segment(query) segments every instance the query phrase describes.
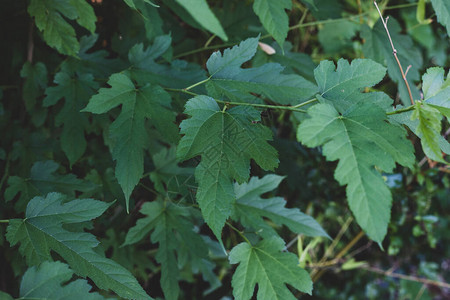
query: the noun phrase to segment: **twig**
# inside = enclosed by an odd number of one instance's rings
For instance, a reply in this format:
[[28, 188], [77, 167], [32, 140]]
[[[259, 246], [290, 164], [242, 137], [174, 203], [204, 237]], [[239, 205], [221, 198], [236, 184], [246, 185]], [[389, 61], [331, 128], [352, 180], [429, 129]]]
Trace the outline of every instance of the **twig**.
[[[407, 88], [410, 99], [412, 105], [414, 105], [414, 102], [409, 84], [406, 78], [406, 75], [402, 67], [397, 55], [397, 51], [395, 48], [387, 26], [387, 22], [389, 17], [386, 18], [386, 21], [383, 17], [376, 0], [374, 2], [375, 7], [376, 7], [379, 14], [384, 27], [387, 33], [393, 52], [393, 54], [401, 72], [402, 76], [403, 79]], [[408, 68], [407, 72], [409, 70], [409, 66]]]
[[32, 64], [33, 58], [34, 43], [33, 40], [34, 23], [33, 19], [30, 23], [29, 27], [28, 44], [27, 57], [27, 61]]
[[384, 275], [390, 277], [422, 283], [441, 287], [450, 289], [450, 284], [444, 282], [438, 281], [434, 281], [429, 279], [417, 277], [415, 276], [407, 275], [396, 273], [391, 273], [375, 267], [365, 266], [361, 266], [360, 268], [368, 271]]

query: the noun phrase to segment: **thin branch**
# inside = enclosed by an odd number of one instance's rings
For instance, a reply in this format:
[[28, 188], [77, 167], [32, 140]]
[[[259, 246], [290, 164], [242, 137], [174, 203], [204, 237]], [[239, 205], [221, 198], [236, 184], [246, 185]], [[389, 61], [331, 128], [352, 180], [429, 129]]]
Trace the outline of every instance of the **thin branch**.
[[8, 223], [11, 221], [9, 220], [0, 220], [0, 223]]
[[27, 57], [27, 61], [30, 63], [32, 63], [33, 59], [34, 45], [33, 37], [34, 25], [34, 20], [31, 20], [29, 27], [28, 42]]
[[228, 222], [225, 223], [232, 229], [238, 233], [245, 241], [247, 243], [250, 245], [252, 245], [248, 239], [246, 238], [244, 234], [230, 223]]
[[[344, 17], [342, 18], [319, 21], [310, 22], [306, 23], [302, 23], [289, 27], [289, 31], [299, 28], [331, 23], [339, 22], [343, 20], [349, 20], [357, 18], [360, 18], [369, 14], [369, 12], [364, 13], [348, 17]], [[236, 45], [238, 43], [232, 42], [228, 42], [230, 43], [226, 43], [215, 45], [209, 46], [191, 50], [186, 52], [181, 53], [174, 56], [173, 59], [175, 59], [194, 54], [201, 52], [210, 50], [214, 50], [222, 48], [229, 47]], [[384, 10], [392, 10], [406, 8], [410, 7], [417, 6], [417, 3], [410, 3], [406, 4], [385, 7]], [[260, 39], [271, 37], [271, 35], [264, 35]]]
[[417, 277], [415, 276], [407, 275], [396, 273], [388, 272], [381, 269], [375, 267], [365, 266], [361, 266], [360, 268], [368, 271], [380, 274], [386, 276], [410, 281], [419, 282], [425, 284], [437, 286], [444, 288], [450, 289], [450, 284], [448, 283], [443, 282], [439, 281], [434, 281], [429, 279]]
[[375, 7], [376, 7], [379, 14], [384, 27], [388, 36], [393, 52], [394, 57], [397, 63], [408, 91], [409, 97], [412, 105], [414, 105], [414, 102], [410, 87], [408, 81], [407, 81], [405, 72], [404, 72], [400, 62], [397, 55], [397, 51], [394, 45], [387, 26], [388, 16], [385, 21], [384, 19], [381, 12], [379, 8], [376, 0], [374, 2]]

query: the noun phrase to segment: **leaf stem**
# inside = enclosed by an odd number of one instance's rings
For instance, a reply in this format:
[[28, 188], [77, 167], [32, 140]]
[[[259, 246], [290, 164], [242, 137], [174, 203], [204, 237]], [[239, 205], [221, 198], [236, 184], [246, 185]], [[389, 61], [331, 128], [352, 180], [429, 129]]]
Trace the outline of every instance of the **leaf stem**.
[[415, 105], [411, 105], [413, 106], [409, 106], [409, 107], [396, 110], [389, 112], [386, 113], [386, 115], [392, 115], [404, 113], [415, 109]]
[[264, 108], [268, 108], [284, 110], [296, 111], [297, 112], [306, 113], [306, 111], [304, 110], [298, 109], [294, 107], [290, 106], [284, 106], [270, 105], [262, 104], [250, 103], [232, 102], [220, 100], [215, 99], [216, 102], [226, 104], [233, 105], [246, 106], [250, 106]]
[[211, 76], [206, 79], [196, 83], [188, 87], [183, 89], [183, 90], [188, 91], [191, 89], [203, 84], [207, 82], [211, 79]]
[[314, 98], [313, 99], [305, 101], [305, 102], [298, 104], [294, 106], [291, 107], [296, 108], [302, 107], [314, 102], [318, 101], [318, 99]]
[[245, 241], [247, 243], [251, 246], [252, 244], [250, 242], [245, 236], [242, 231], [239, 230], [230, 223], [228, 222], [225, 223], [232, 229], [238, 233]]
[[[224, 104], [242, 106], [250, 106], [254, 107], [267, 108], [284, 110], [288, 110], [297, 112], [306, 113], [306, 112], [307, 111], [303, 110], [297, 108], [311, 103], [317, 101], [317, 99], [312, 99], [294, 106], [269, 105], [263, 104], [252, 103], [238, 102], [223, 101], [223, 100], [214, 99], [216, 102]], [[199, 94], [194, 93], [185, 89], [163, 88], [168, 91], [185, 93], [194, 96], [199, 96]]]
[[409, 97], [412, 105], [414, 105], [414, 102], [410, 87], [408, 81], [407, 81], [405, 72], [404, 72], [400, 62], [397, 55], [397, 51], [394, 45], [387, 26], [387, 22], [389, 17], [386, 18], [386, 21], [383, 17], [376, 0], [374, 0], [374, 4], [379, 14], [384, 27], [388, 36], [393, 52], [394, 57], [397, 63], [408, 91]]
[[8, 223], [11, 221], [9, 220], [0, 220], [0, 223]]

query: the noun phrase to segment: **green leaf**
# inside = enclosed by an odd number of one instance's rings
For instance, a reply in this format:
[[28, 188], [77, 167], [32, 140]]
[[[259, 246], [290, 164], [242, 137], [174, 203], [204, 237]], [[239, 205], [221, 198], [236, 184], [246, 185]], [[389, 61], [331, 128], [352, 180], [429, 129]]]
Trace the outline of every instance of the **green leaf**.
[[37, 267], [32, 267], [27, 270], [23, 276], [20, 287], [20, 299], [74, 299], [72, 300], [81, 299], [93, 300], [98, 299], [106, 299], [98, 293], [90, 293], [91, 287], [86, 280], [80, 279], [67, 283], [72, 277], [74, 272], [66, 264], [59, 262], [53, 262], [45, 261]]
[[27, 111], [31, 111], [35, 105], [37, 98], [43, 94], [42, 90], [47, 87], [48, 78], [47, 80], [47, 70], [46, 66], [42, 63], [38, 62], [33, 65], [27, 61], [23, 66], [20, 72], [20, 76], [26, 79], [23, 85], [22, 93]]
[[330, 53], [333, 54], [343, 52], [343, 50], [349, 50], [352, 46], [352, 39], [356, 34], [359, 29], [360, 25], [348, 20], [343, 20], [337, 22], [329, 23], [325, 23], [319, 32], [318, 37], [320, 42], [326, 53]]
[[255, 0], [253, 5], [253, 9], [255, 13], [259, 18], [265, 29], [270, 33], [282, 48], [288, 32], [289, 26], [289, 20], [285, 10], [290, 10], [292, 7], [292, 1], [290, 0], [270, 1], [272, 0]]
[[411, 167], [414, 161], [414, 157], [412, 145], [405, 137], [406, 133], [404, 129], [398, 126], [387, 123], [386, 110], [390, 107], [389, 100], [380, 93], [360, 93], [364, 87], [374, 85], [384, 77], [385, 69], [371, 60], [354, 60], [350, 66], [345, 60], [340, 60], [335, 73], [334, 64], [327, 61], [322, 62], [315, 70], [316, 80], [322, 95], [317, 97], [322, 103], [315, 105], [309, 109], [308, 113], [311, 117], [300, 124], [297, 134], [298, 140], [309, 147], [322, 146], [323, 153], [329, 161], [339, 160], [335, 173], [335, 177], [341, 185], [347, 185], [347, 196], [350, 207], [355, 216], [358, 223], [367, 233], [370, 238], [381, 243], [386, 233], [389, 220], [392, 197], [390, 192], [381, 175], [375, 168], [385, 172], [392, 172], [396, 162]]
[[116, 177], [125, 195], [127, 211], [129, 206], [129, 198], [134, 188], [139, 182], [143, 174], [144, 152], [148, 138], [145, 126], [146, 120], [150, 120], [151, 124], [165, 137], [170, 141], [175, 142], [177, 139], [177, 129], [174, 123], [175, 117], [170, 107], [171, 100], [170, 95], [159, 86], [150, 84], [138, 89], [126, 74], [113, 74], [107, 83], [112, 87], [100, 89], [98, 94], [93, 96], [84, 110], [90, 112], [97, 114], [105, 113], [117, 106], [122, 105], [120, 114], [110, 127], [110, 134], [112, 142], [111, 150], [113, 158], [117, 163], [115, 171]]
[[8, 178], [8, 186], [5, 192], [5, 200], [8, 201], [12, 200], [17, 194], [21, 194], [16, 205], [17, 210], [22, 211], [30, 199], [36, 196], [42, 196], [53, 191], [61, 192], [67, 195], [74, 196], [76, 191], [83, 192], [87, 192], [92, 191], [95, 187], [95, 185], [77, 178], [74, 174], [69, 174], [63, 175], [56, 173], [60, 165], [53, 161], [46, 161], [42, 162], [36, 162], [31, 169], [29, 178], [24, 178], [16, 176], [12, 176]]
[[277, 224], [281, 224], [285, 225], [293, 232], [299, 234], [304, 234], [310, 236], [328, 236], [322, 227], [311, 217], [301, 212], [296, 208], [285, 208], [286, 202], [282, 197], [275, 197], [267, 199], [261, 198], [261, 194], [269, 192], [277, 187], [284, 177], [276, 175], [267, 175], [260, 179], [256, 177], [252, 177], [248, 183], [239, 184], [235, 183], [234, 188], [237, 200], [234, 206], [234, 219], [239, 219], [242, 224], [255, 230], [264, 237], [268, 238], [276, 234], [272, 227], [265, 222], [264, 218], [268, 218]]
[[98, 89], [98, 85], [91, 74], [81, 74], [62, 71], [55, 75], [54, 82], [57, 86], [47, 88], [44, 103], [46, 107], [55, 105], [58, 101], [64, 98], [65, 102], [63, 107], [56, 116], [55, 121], [56, 126], [63, 126], [61, 137], [61, 146], [69, 161], [71, 166], [82, 156], [86, 149], [87, 144], [85, 136], [85, 132], [89, 126], [89, 122], [86, 114], [80, 113], [80, 110], [85, 107], [89, 99], [94, 93], [94, 91]]
[[266, 170], [273, 170], [278, 164], [277, 153], [275, 149], [266, 142], [272, 138], [271, 130], [254, 121], [260, 120], [260, 113], [251, 107], [235, 107], [222, 112], [214, 99], [204, 96], [197, 96], [186, 103], [185, 113], [192, 117], [183, 121], [180, 126], [183, 137], [180, 142], [177, 151], [177, 157], [184, 160], [200, 155], [202, 159], [195, 172], [195, 176], [199, 186], [197, 193], [197, 199], [206, 222], [220, 241], [221, 232], [226, 220], [230, 216], [235, 198], [232, 179], [236, 179], [239, 183], [248, 180], [250, 159], [254, 159], [256, 163]]
[[[152, 159], [155, 166], [155, 170], [151, 172], [149, 176], [155, 185], [156, 190], [161, 193], [170, 192], [168, 193], [188, 195], [189, 191], [188, 189], [191, 182], [190, 178], [194, 176], [194, 168], [182, 168], [178, 166], [178, 161], [176, 157], [176, 148], [172, 147], [169, 149], [163, 148], [161, 151], [152, 155]], [[163, 182], [168, 189], [164, 188]]]
[[178, 299], [180, 291], [178, 283], [180, 276], [179, 266], [183, 266], [181, 254], [187, 252], [185, 261], [188, 261], [196, 265], [203, 273], [208, 273], [207, 266], [207, 247], [200, 235], [193, 230], [193, 225], [187, 218], [189, 215], [189, 209], [172, 204], [170, 202], [154, 201], [143, 205], [140, 212], [146, 216], [138, 220], [135, 226], [130, 229], [123, 245], [128, 245], [136, 243], [141, 240], [151, 232], [151, 241], [158, 244], [158, 251], [156, 255], [156, 259], [161, 265], [161, 285], [166, 299]]
[[[381, 94], [372, 93], [363, 95], [361, 92], [365, 87], [372, 87], [383, 79], [386, 73], [386, 68], [379, 64], [369, 59], [354, 59], [350, 65], [346, 59], [340, 59], [337, 64], [337, 69], [333, 62], [329, 61], [322, 61], [318, 67], [313, 71], [318, 85], [320, 94], [326, 102], [334, 106], [338, 111], [342, 113], [357, 103], [362, 103], [367, 101], [366, 97], [371, 97]], [[375, 104], [385, 108], [390, 106], [392, 102], [381, 96]]]
[[442, 155], [439, 143], [439, 139], [441, 130], [441, 122], [442, 116], [440, 112], [436, 109], [426, 103], [416, 102], [415, 109], [411, 116], [412, 120], [418, 119], [419, 121], [417, 128], [417, 134], [420, 138], [423, 151], [430, 159], [441, 162], [446, 163]]
[[230, 253], [229, 258], [231, 264], [240, 263], [232, 278], [233, 295], [236, 299], [243, 300], [251, 299], [253, 295], [256, 284], [258, 284], [257, 300], [271, 300], [278, 299], [283, 300], [296, 299], [289, 289], [284, 284], [288, 284], [300, 291], [306, 293], [311, 294], [312, 290], [312, 282], [307, 272], [298, 266], [298, 258], [294, 254], [287, 252], [282, 252], [285, 246], [283, 240], [274, 237], [269, 239], [264, 240], [253, 246], [246, 243], [242, 243], [234, 247]]
[[166, 35], [156, 37], [152, 46], [144, 48], [143, 44], [137, 44], [132, 47], [128, 54], [128, 59], [132, 65], [129, 70], [132, 79], [143, 85], [149, 82], [172, 88], [184, 88], [205, 79], [205, 71], [195, 64], [190, 64], [185, 61], [177, 60], [173, 61], [170, 65], [157, 63], [156, 64], [155, 60], [172, 49], [170, 48], [172, 40], [170, 36]]
[[[389, 116], [389, 121], [392, 123], [404, 125], [408, 127], [414, 134], [420, 138], [421, 138], [421, 134], [418, 133], [419, 120], [417, 119], [412, 120], [412, 117], [413, 111], [409, 111], [399, 114], [394, 114]], [[439, 135], [438, 138], [437, 142], [442, 152], [446, 153], [446, 154], [450, 155], [450, 143], [441, 135]], [[396, 107], [396, 109], [400, 109], [405, 108], [400, 105]]]
[[228, 38], [222, 26], [219, 21], [209, 7], [206, 0], [176, 0], [176, 2], [182, 6], [192, 17], [195, 21], [199, 23], [203, 28], [220, 37], [223, 41], [227, 41]]
[[335, 172], [335, 177], [341, 185], [347, 185], [347, 196], [350, 207], [355, 216], [358, 223], [367, 233], [370, 238], [380, 243], [386, 234], [389, 221], [392, 196], [381, 175], [374, 166], [385, 172], [392, 172], [396, 161], [405, 166], [411, 166], [414, 160], [412, 146], [405, 137], [406, 132], [402, 128], [387, 123], [385, 111], [371, 103], [363, 103], [352, 107], [342, 114], [332, 106], [328, 104], [318, 104], [312, 107], [307, 112], [312, 117], [299, 125], [297, 136], [299, 140], [308, 147], [323, 146], [322, 151], [329, 161], [340, 160]]
[[91, 199], [76, 199], [68, 202], [62, 194], [51, 193], [44, 197], [35, 197], [29, 202], [24, 219], [12, 219], [8, 227], [6, 236], [11, 245], [21, 244], [19, 248], [20, 253], [25, 256], [28, 265], [36, 265], [47, 260], [52, 260], [50, 250], [54, 251], [67, 261], [71, 268], [80, 276], [88, 276], [100, 288], [106, 290], [110, 289], [122, 297], [127, 298], [150, 299], [132, 275], [126, 269], [95, 251], [94, 248], [98, 246], [98, 242], [92, 234], [81, 231], [67, 231], [62, 225], [77, 224], [89, 221], [103, 214], [110, 204]]
[[285, 69], [281, 65], [274, 63], [268, 63], [256, 68], [242, 69], [240, 66], [249, 60], [255, 55], [258, 45], [259, 38], [249, 38], [238, 45], [224, 51], [223, 55], [219, 52], [214, 52], [207, 62], [207, 67], [211, 77], [207, 84], [207, 88], [210, 95], [217, 98], [225, 96], [233, 100], [237, 100], [241, 102], [244, 97], [252, 93], [260, 94], [280, 104], [298, 104], [311, 98], [317, 91], [317, 87], [309, 81], [298, 75], [292, 74], [287, 75], [280, 73]]
[[448, 76], [444, 82], [444, 69], [439, 67], [429, 68], [426, 73], [423, 77], [423, 83], [424, 103], [429, 105], [436, 109], [449, 119], [450, 119], [450, 76]]
[[[363, 52], [366, 57], [374, 60], [377, 62], [387, 66], [389, 75], [392, 80], [397, 83], [399, 92], [403, 103], [410, 103], [409, 95], [397, 63], [393, 55], [391, 46], [384, 27], [380, 19], [371, 30], [367, 25], [362, 26], [361, 36], [365, 41], [363, 48]], [[412, 92], [413, 99], [420, 99], [420, 93], [413, 81], [420, 81], [420, 73], [419, 71], [422, 67], [423, 59], [419, 49], [415, 47], [410, 36], [399, 34], [403, 30], [398, 23], [393, 17], [389, 17], [388, 27], [395, 47], [397, 51], [397, 55], [401, 63], [404, 70], [410, 65], [412, 65], [407, 74], [407, 78]]]
[[432, 5], [436, 13], [438, 21], [443, 25], [446, 27], [448, 35], [450, 36], [450, 3], [446, 0], [431, 0]]
[[49, 46], [54, 48], [61, 53], [75, 56], [79, 50], [79, 44], [76, 38], [76, 34], [73, 28], [63, 17], [63, 16], [71, 20], [76, 20], [80, 24], [94, 34], [96, 18], [93, 8], [85, 0], [31, 0], [28, 10], [29, 14], [35, 18], [36, 25], [43, 33], [44, 39]]

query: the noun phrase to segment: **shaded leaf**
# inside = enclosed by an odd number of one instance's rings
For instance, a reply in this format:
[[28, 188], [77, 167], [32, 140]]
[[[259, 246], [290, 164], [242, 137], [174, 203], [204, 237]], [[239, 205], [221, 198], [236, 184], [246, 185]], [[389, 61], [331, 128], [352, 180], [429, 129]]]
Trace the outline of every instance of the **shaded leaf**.
[[36, 104], [36, 99], [43, 94], [43, 90], [47, 87], [47, 70], [46, 66], [42, 63], [38, 62], [33, 65], [27, 61], [23, 66], [20, 72], [20, 76], [25, 79], [22, 90], [22, 94], [24, 99], [26, 108], [29, 112]]
[[95, 251], [99, 241], [92, 234], [81, 231], [67, 231], [62, 225], [77, 224], [89, 221], [101, 215], [108, 208], [110, 204], [91, 199], [80, 199], [69, 201], [61, 194], [51, 193], [44, 197], [35, 197], [29, 202], [24, 219], [12, 219], [8, 225], [6, 237], [12, 246], [20, 244], [19, 251], [25, 256], [28, 265], [35, 265], [51, 259], [50, 250], [54, 251], [67, 261], [71, 268], [80, 276], [89, 276], [98, 287], [106, 290], [110, 289], [122, 297], [127, 298], [150, 299], [132, 275], [126, 269]]
[[126, 206], [128, 210], [130, 196], [134, 188], [139, 182], [143, 174], [144, 152], [148, 138], [145, 126], [146, 120], [150, 120], [151, 124], [159, 130], [164, 137], [171, 141], [177, 141], [177, 129], [174, 123], [175, 117], [170, 108], [171, 99], [168, 93], [163, 90], [160, 86], [148, 84], [143, 87], [138, 89], [127, 75], [123, 74], [113, 74], [108, 81], [110, 88], [103, 88], [99, 90], [98, 94], [93, 96], [90, 100], [88, 105], [82, 110], [98, 114], [105, 113], [117, 106], [121, 105], [121, 113], [111, 125], [109, 129], [110, 135], [112, 142], [111, 150], [113, 159], [117, 161], [115, 172], [117, 179], [123, 190], [126, 200]]
[[151, 232], [151, 241], [158, 244], [158, 251], [156, 255], [156, 259], [161, 265], [161, 285], [166, 299], [178, 299], [180, 291], [178, 283], [180, 276], [179, 266], [183, 266], [188, 261], [200, 269], [204, 276], [212, 275], [207, 258], [207, 247], [200, 235], [193, 231], [193, 225], [187, 218], [190, 212], [187, 208], [177, 206], [169, 202], [155, 201], [143, 205], [140, 212], [146, 216], [138, 220], [135, 226], [130, 229], [123, 245], [128, 245], [133, 244], [141, 240]]
[[328, 236], [322, 227], [311, 217], [301, 212], [296, 208], [285, 208], [286, 202], [282, 197], [274, 197], [266, 199], [261, 198], [261, 194], [269, 192], [276, 188], [284, 177], [276, 175], [267, 175], [260, 179], [256, 177], [252, 177], [248, 183], [244, 183], [240, 185], [236, 183], [234, 187], [237, 200], [234, 205], [234, 219], [239, 219], [243, 225], [254, 229], [266, 239], [276, 234], [272, 227], [265, 222], [264, 218], [268, 218], [277, 224], [281, 224], [285, 225], [292, 231], [297, 234], [304, 234], [310, 236]]
[[205, 29], [216, 35], [225, 41], [229, 40], [227, 36], [219, 21], [209, 7], [206, 0], [174, 0], [179, 4], [190, 14], [193, 19], [197, 22]]
[[78, 52], [79, 48], [79, 44], [76, 38], [76, 34], [73, 28], [63, 17], [63, 16], [71, 20], [76, 20], [79, 24], [87, 29], [92, 33], [95, 31], [95, 27], [96, 17], [93, 8], [85, 0], [31, 0], [28, 10], [29, 14], [35, 19], [36, 26], [43, 32], [43, 37], [47, 44], [63, 54], [71, 55], [75, 56]]
[[43, 162], [36, 162], [31, 169], [29, 178], [24, 178], [17, 176], [10, 176], [8, 179], [8, 186], [5, 192], [5, 200], [8, 201], [12, 200], [17, 194], [20, 194], [19, 199], [16, 205], [16, 209], [20, 211], [24, 209], [28, 201], [35, 196], [42, 196], [53, 191], [56, 191], [70, 196], [74, 196], [76, 191], [83, 192], [87, 192], [92, 191], [95, 187], [95, 185], [89, 182], [84, 181], [71, 174], [62, 175], [57, 173], [59, 166], [60, 165], [53, 161], [45, 161]]
[[298, 258], [294, 254], [287, 252], [282, 252], [285, 246], [283, 240], [273, 237], [272, 238], [264, 240], [253, 246], [246, 243], [242, 243], [234, 247], [230, 252], [229, 259], [231, 264], [240, 263], [232, 277], [233, 294], [236, 299], [243, 300], [251, 299], [254, 293], [255, 286], [258, 285], [257, 299], [262, 300], [271, 300], [278, 299], [283, 300], [296, 299], [289, 289], [284, 284], [288, 284], [300, 291], [306, 293], [311, 294], [312, 290], [312, 282], [307, 272], [298, 266]]
[[89, 124], [86, 114], [81, 113], [80, 110], [85, 107], [89, 99], [94, 93], [98, 89], [98, 85], [91, 74], [81, 74], [62, 71], [55, 75], [54, 81], [57, 85], [46, 89], [46, 98], [43, 100], [46, 107], [55, 105], [59, 100], [64, 99], [65, 101], [64, 105], [56, 116], [55, 121], [56, 126], [63, 126], [61, 137], [61, 147], [72, 165], [82, 156], [86, 149], [87, 144], [85, 136], [85, 132]]
[[85, 299], [89, 300], [94, 299], [106, 299], [97, 293], [90, 293], [91, 287], [86, 280], [78, 279], [65, 284], [72, 278], [74, 272], [65, 264], [58, 262], [53, 262], [45, 261], [37, 267], [32, 267], [27, 270], [23, 276], [20, 287], [20, 299], [72, 299], [72, 300]]
[[450, 37], [450, 2], [446, 0], [431, 0], [432, 5], [436, 13], [438, 21], [443, 25], [447, 28], [447, 33]]

